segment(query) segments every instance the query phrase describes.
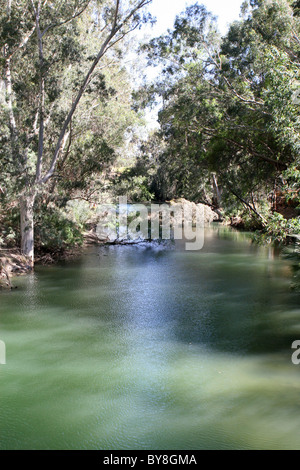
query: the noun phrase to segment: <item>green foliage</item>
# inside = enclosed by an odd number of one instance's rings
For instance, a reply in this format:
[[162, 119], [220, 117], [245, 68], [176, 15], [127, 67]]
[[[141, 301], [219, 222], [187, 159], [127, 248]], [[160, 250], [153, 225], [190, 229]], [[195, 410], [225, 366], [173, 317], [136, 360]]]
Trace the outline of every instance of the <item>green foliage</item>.
[[298, 240], [297, 242], [284, 248], [282, 252], [282, 257], [292, 262], [292, 266], [294, 274], [293, 278], [292, 289], [299, 291], [300, 291], [300, 243]]
[[[80, 206], [65, 206], [70, 199], [97, 197], [105, 184], [105, 178], [115, 160], [140, 122], [136, 112], [132, 108], [132, 88], [129, 74], [124, 66], [124, 55], [128, 47], [123, 38], [150, 18], [140, 10], [148, 4], [147, 0], [135, 0], [116, 2], [105, 0], [75, 0], [43, 2], [14, 1], [10, 2], [0, 0], [0, 40], [1, 44], [0, 63], [0, 207], [4, 214], [10, 205], [16, 207], [24, 193], [36, 194], [36, 245], [43, 248], [55, 249], [74, 245], [81, 242], [85, 218]], [[7, 218], [1, 233], [1, 243], [13, 242], [13, 233], [20, 239], [20, 226], [14, 233], [8, 230], [6, 225], [11, 223]]]
[[[120, 39], [148, 19], [140, 14], [140, 9], [148, 1], [124, 1], [116, 16], [115, 8], [118, 2], [77, 0], [42, 2], [39, 23], [42, 33], [42, 42], [36, 25], [34, 7], [38, 2], [5, 2], [0, 0], [0, 36], [1, 42], [0, 71], [4, 81], [0, 83], [0, 203], [3, 214], [11, 207], [16, 208], [18, 198], [25, 190], [36, 189], [39, 212], [36, 216], [37, 244], [43, 248], [60, 249], [81, 243], [84, 227], [93, 215], [88, 204], [109, 188], [112, 196], [127, 194], [133, 202], [152, 199], [165, 200], [182, 197], [223, 209], [224, 215], [242, 217], [246, 228], [262, 228], [265, 240], [285, 242], [290, 235], [299, 234], [299, 220], [296, 209], [300, 204], [299, 196], [300, 184], [299, 155], [300, 145], [299, 76], [300, 42], [299, 2], [285, 0], [245, 1], [242, 8], [243, 19], [232, 24], [227, 35], [222, 39], [216, 28], [216, 20], [203, 5], [193, 4], [176, 18], [173, 29], [142, 47], [150, 65], [162, 68], [158, 80], [138, 92], [133, 107], [131, 78], [124, 66], [123, 55], [127, 47], [120, 47]], [[136, 142], [135, 129], [142, 122], [137, 112], [139, 105], [150, 106], [161, 102], [159, 117], [160, 128], [139, 146]], [[101, 63], [101, 69], [90, 69], [115, 19], [120, 26]], [[1, 243], [12, 244], [19, 239], [19, 225], [6, 217], [1, 234]], [[38, 178], [38, 161], [43, 176], [51, 164], [65, 122], [67, 122], [58, 160], [47, 184]], [[70, 122], [65, 120], [87, 75], [91, 71], [84, 93]], [[287, 221], [275, 205], [278, 192], [292, 214]], [[133, 154], [139, 157], [131, 168], [127, 156], [133, 161]], [[128, 15], [133, 10], [130, 20], [122, 22]]]
[[83, 245], [83, 236], [82, 234], [83, 228], [82, 224], [77, 223], [68, 219], [62, 211], [54, 207], [44, 207], [42, 205], [35, 219], [36, 241], [37, 248], [41, 251], [45, 251], [45, 250], [53, 252], [57, 251], [61, 251], [67, 248]]
[[291, 166], [290, 168], [283, 173], [283, 177], [286, 182], [284, 186], [284, 188], [286, 192], [286, 198], [288, 202], [293, 202], [296, 207], [296, 204], [300, 210], [300, 170], [295, 166]]
[[90, 203], [84, 200], [72, 200], [67, 203], [65, 210], [66, 217], [71, 221], [75, 223], [79, 227], [84, 228], [86, 225], [93, 217], [95, 215]]
[[288, 237], [300, 237], [300, 217], [288, 220], [285, 219], [282, 215], [275, 212], [269, 219], [267, 225], [264, 230], [263, 234], [261, 236], [263, 241], [269, 243], [275, 242], [282, 243], [286, 241]]
[[[232, 24], [227, 35], [221, 40], [215, 28], [215, 21], [203, 6], [195, 5], [187, 9], [176, 20], [173, 30], [166, 35], [153, 40], [143, 48], [147, 51], [150, 64], [163, 63], [163, 77], [149, 87], [149, 104], [162, 100], [162, 108], [159, 114], [160, 127], [155, 138], [161, 142], [160, 151], [156, 152], [157, 170], [152, 182], [158, 181], [158, 198], [181, 197], [211, 204], [216, 207], [221, 207], [226, 215], [243, 217], [245, 226], [250, 228], [264, 227], [266, 237], [283, 242], [292, 231], [297, 229], [297, 219], [289, 221], [279, 214], [272, 216], [274, 201], [278, 192], [284, 194], [291, 209], [299, 205], [299, 150], [300, 120], [299, 105], [295, 99], [299, 90], [300, 25], [296, 6], [285, 0], [245, 2], [242, 9], [243, 20]], [[144, 90], [141, 94], [141, 103], [146, 103]]]
[[5, 228], [1, 231], [0, 242], [0, 247], [3, 246], [8, 248], [13, 247], [15, 247], [17, 238], [17, 234], [16, 233], [12, 227], [7, 227], [9, 228]]
[[20, 220], [18, 209], [13, 205], [0, 205], [0, 246], [7, 248], [15, 248], [20, 240], [20, 225], [19, 218]]
[[131, 176], [131, 172], [130, 170], [121, 175], [115, 182], [115, 187], [114, 194], [121, 196], [126, 195], [129, 202], [143, 202], [150, 201], [154, 199], [154, 194], [150, 192], [149, 183], [149, 179], [145, 176]]

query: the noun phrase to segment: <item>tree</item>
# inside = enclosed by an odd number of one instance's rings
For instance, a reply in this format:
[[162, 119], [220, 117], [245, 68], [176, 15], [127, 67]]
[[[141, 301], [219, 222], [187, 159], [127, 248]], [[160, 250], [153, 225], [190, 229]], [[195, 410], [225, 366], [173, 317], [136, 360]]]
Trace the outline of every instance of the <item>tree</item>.
[[195, 5], [189, 8], [176, 19], [173, 30], [166, 35], [152, 41], [143, 48], [147, 51], [150, 64], [164, 62], [164, 79], [149, 87], [149, 102], [156, 94], [162, 98], [162, 106], [159, 116], [160, 127], [158, 134], [164, 144], [161, 154], [158, 172], [163, 176], [169, 189], [168, 197], [181, 196], [218, 206], [222, 199], [222, 206], [231, 210], [234, 201], [234, 211], [241, 207], [262, 226], [267, 226], [270, 209], [269, 197], [281, 188], [286, 190], [287, 177], [292, 178], [288, 168], [296, 168], [299, 163], [299, 106], [293, 99], [299, 76], [299, 19], [292, 1], [281, 0], [245, 2], [242, 9], [243, 19], [232, 24], [228, 33], [221, 42], [216, 32], [214, 22], [203, 6]]
[[[63, 153], [71, 142], [72, 121], [90, 87], [99, 85], [98, 91], [105, 88], [98, 69], [105, 56], [116, 54], [116, 47], [127, 35], [147, 20], [147, 16], [142, 14], [144, 8], [152, 0], [117, 0], [113, 3], [108, 1], [73, 0], [48, 2], [40, 0], [26, 2], [1, 1], [0, 27], [3, 56], [1, 62], [2, 75], [4, 79], [5, 91], [5, 102], [2, 107], [6, 138], [4, 139], [3, 158], [7, 159], [7, 166], [10, 176], [14, 182], [14, 189], [19, 193], [21, 218], [21, 250], [32, 266], [34, 262], [34, 210], [36, 198], [43, 191], [49, 191], [49, 182], [53, 178], [63, 155], [68, 159], [69, 151]], [[97, 47], [89, 57], [80, 40], [79, 21], [85, 14], [90, 18], [89, 26], [97, 39]], [[65, 91], [65, 83], [72, 83], [69, 89]], [[79, 68], [81, 62], [85, 65]]]

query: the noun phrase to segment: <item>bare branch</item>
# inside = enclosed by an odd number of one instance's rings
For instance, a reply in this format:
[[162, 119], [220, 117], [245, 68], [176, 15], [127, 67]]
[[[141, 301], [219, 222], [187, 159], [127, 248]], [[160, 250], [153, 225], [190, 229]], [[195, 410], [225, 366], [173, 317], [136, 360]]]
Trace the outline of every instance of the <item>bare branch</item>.
[[115, 15], [113, 24], [112, 29], [113, 32], [115, 28], [116, 28], [118, 15], [119, 11], [119, 8], [120, 0], [117, 0], [116, 4]]
[[236, 97], [241, 101], [246, 103], [253, 104], [261, 106], [265, 103], [261, 102], [263, 101], [259, 102], [255, 100], [251, 100], [244, 98], [236, 92], [236, 91], [233, 86], [227, 78], [223, 75], [222, 74], [222, 79], [223, 77], [225, 81], [228, 86]]
[[247, 207], [257, 216], [258, 216], [262, 223], [264, 227], [267, 225], [267, 222], [263, 215], [261, 214], [249, 203], [233, 189], [233, 188], [227, 181], [227, 185], [231, 193], [241, 202]]

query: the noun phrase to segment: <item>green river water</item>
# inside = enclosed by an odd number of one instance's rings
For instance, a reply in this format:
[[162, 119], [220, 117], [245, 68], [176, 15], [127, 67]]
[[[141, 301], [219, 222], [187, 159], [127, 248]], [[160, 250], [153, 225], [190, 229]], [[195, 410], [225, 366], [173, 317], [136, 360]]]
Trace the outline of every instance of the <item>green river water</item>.
[[135, 449], [158, 450], [236, 449], [300, 449], [300, 367], [291, 364], [292, 342], [300, 338], [300, 295], [290, 289], [292, 278], [291, 264], [273, 255], [272, 249], [253, 245], [248, 236], [223, 227], [206, 229], [205, 248], [198, 252], [186, 252], [180, 244], [174, 249], [162, 249], [151, 245], [98, 247], [91, 248], [78, 260], [56, 266], [38, 267], [33, 275], [17, 279], [18, 290], [0, 293], [0, 339], [6, 343], [6, 365], [0, 366], [0, 449]]

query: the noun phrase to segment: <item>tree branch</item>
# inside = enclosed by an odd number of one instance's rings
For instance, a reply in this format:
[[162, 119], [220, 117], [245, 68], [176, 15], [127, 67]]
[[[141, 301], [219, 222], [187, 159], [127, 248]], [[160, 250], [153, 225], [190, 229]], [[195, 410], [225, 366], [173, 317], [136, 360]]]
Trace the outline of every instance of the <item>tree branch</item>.
[[73, 16], [59, 23], [53, 23], [47, 26], [42, 33], [42, 37], [51, 29], [64, 25], [70, 22], [78, 17], [86, 10], [90, 3], [90, 1], [88, 1], [84, 7], [73, 15]]
[[261, 219], [262, 222], [264, 227], [267, 225], [267, 222], [265, 218], [249, 203], [242, 197], [238, 195], [238, 194], [227, 181], [227, 183], [226, 183], [231, 193], [247, 207], [257, 216]]
[[[36, 28], [38, 44], [39, 52], [39, 71], [40, 75], [39, 80], [39, 86], [40, 90], [39, 97], [39, 122], [40, 120], [39, 129], [38, 154], [36, 170], [36, 176], [35, 181], [38, 182], [41, 176], [43, 156], [44, 140], [44, 116], [45, 94], [45, 88], [44, 73], [43, 69], [44, 63], [43, 44], [42, 35], [40, 28], [40, 18], [41, 4], [41, 0], [39, 0], [38, 6], [35, 10], [36, 16]], [[34, 1], [32, 0], [32, 5]]]
[[[119, 25], [115, 25], [115, 20], [113, 23], [112, 28], [110, 33], [103, 43], [96, 58], [95, 59], [86, 76], [74, 102], [67, 116], [58, 139], [53, 158], [51, 162], [50, 167], [48, 171], [44, 177], [37, 180], [37, 183], [46, 183], [50, 179], [54, 172], [61, 148], [62, 143], [66, 132], [74, 114], [85, 91], [89, 83], [91, 77], [98, 64], [101, 59], [105, 54], [109, 48], [112, 40], [134, 15], [140, 9], [151, 2], [151, 0], [144, 0], [139, 2], [137, 6], [132, 10], [130, 12]], [[128, 31], [127, 33], [121, 34], [122, 38], [130, 32]], [[119, 8], [119, 2], [117, 1], [116, 8]], [[118, 38], [114, 43], [118, 42]]]

